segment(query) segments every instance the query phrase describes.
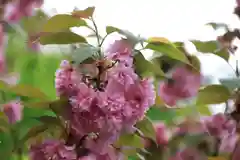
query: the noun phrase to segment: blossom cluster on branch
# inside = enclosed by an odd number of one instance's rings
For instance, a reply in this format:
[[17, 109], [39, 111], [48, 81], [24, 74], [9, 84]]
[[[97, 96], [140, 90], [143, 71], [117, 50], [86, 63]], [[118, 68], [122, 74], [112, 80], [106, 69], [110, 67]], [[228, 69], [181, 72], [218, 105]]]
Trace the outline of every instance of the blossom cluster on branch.
[[[103, 38], [99, 32], [93, 16], [95, 8], [89, 7], [83, 10], [75, 10], [69, 14], [59, 14], [52, 17], [36, 16], [34, 10], [43, 4], [43, 0], [7, 0], [0, 3], [1, 7], [0, 42], [0, 73], [7, 73], [7, 65], [5, 57], [7, 28], [5, 24], [9, 25], [23, 23], [23, 27], [28, 31], [28, 47], [38, 51], [39, 43], [43, 45], [54, 44], [69, 44], [74, 46], [72, 51], [62, 59], [55, 73], [55, 89], [56, 95], [54, 101], [45, 95], [40, 89], [23, 84], [10, 84], [9, 79], [5, 80], [0, 75], [1, 108], [0, 117], [3, 123], [0, 123], [0, 133], [10, 137], [12, 144], [8, 152], [4, 153], [7, 158], [16, 155], [21, 159], [26, 148], [30, 160], [120, 160], [129, 159], [162, 160], [238, 160], [240, 156], [239, 129], [240, 113], [239, 70], [237, 65], [235, 71], [237, 79], [225, 80], [222, 84], [202, 85], [203, 76], [201, 72], [201, 64], [197, 57], [188, 53], [185, 49], [183, 42], [171, 42], [165, 38], [159, 37], [142, 38], [124, 30], [111, 26], [106, 26], [106, 34]], [[237, 47], [232, 44], [233, 40], [240, 37], [238, 29], [230, 30], [225, 24], [209, 23], [214, 28], [224, 27], [227, 31], [224, 35], [216, 37], [216, 41], [207, 41], [189, 40], [195, 45], [197, 50], [204, 53], [210, 52], [228, 62], [230, 55], [235, 53]], [[71, 27], [84, 27], [90, 29], [97, 40], [97, 45], [90, 44], [86, 38], [71, 31]], [[232, 100], [233, 111], [226, 107], [226, 112], [212, 115], [209, 110], [207, 105], [225, 103], [227, 107]], [[24, 116], [26, 109], [39, 106], [50, 112], [40, 116]], [[104, 51], [102, 46], [106, 38], [113, 33], [118, 33], [122, 37], [115, 41]], [[152, 59], [146, 59], [142, 53], [149, 49], [154, 52]], [[21, 129], [22, 124], [31, 122], [37, 120], [36, 125]], [[21, 100], [5, 97], [9, 93], [17, 96]], [[240, 2], [237, 0], [237, 6], [234, 13], [239, 16], [239, 8]], [[38, 54], [37, 58], [44, 55]], [[42, 100], [38, 103], [34, 100]]]

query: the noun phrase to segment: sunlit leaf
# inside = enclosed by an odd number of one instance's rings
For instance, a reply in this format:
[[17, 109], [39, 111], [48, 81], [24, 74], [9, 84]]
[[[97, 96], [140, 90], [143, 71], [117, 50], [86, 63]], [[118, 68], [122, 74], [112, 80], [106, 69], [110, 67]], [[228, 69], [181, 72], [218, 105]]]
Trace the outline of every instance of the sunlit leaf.
[[155, 44], [162, 43], [169, 43], [171, 42], [167, 39], [163, 37], [151, 37], [147, 39], [147, 42], [150, 43], [157, 43]]
[[95, 10], [95, 7], [89, 7], [83, 10], [77, 10], [72, 12], [72, 16], [79, 18], [87, 18], [85, 19], [92, 17]]
[[55, 32], [64, 31], [72, 27], [88, 26], [87, 25], [87, 24], [84, 20], [80, 19], [77, 18], [67, 14], [59, 14], [50, 18], [43, 26], [41, 31], [44, 32]]
[[224, 157], [218, 157], [220, 156], [216, 157], [208, 157], [208, 160], [228, 160], [228, 159]]
[[179, 50], [173, 45], [168, 43], [169, 44], [165, 43], [160, 43], [156, 44], [152, 43], [150, 43], [144, 48], [153, 50], [170, 57], [171, 58], [181, 61], [185, 63], [188, 63], [188, 59], [186, 57], [184, 53]]
[[230, 98], [231, 94], [229, 90], [225, 86], [221, 85], [209, 85], [199, 90], [197, 98], [197, 105], [208, 104], [217, 104], [225, 102]]
[[154, 127], [151, 121], [148, 117], [145, 117], [144, 119], [136, 124], [136, 126], [142, 133], [145, 137], [153, 139], [155, 142], [156, 140], [156, 136]]
[[144, 146], [143, 140], [142, 138], [135, 134], [122, 134], [115, 144], [115, 145], [119, 147], [122, 146], [127, 146], [137, 148], [143, 148]]
[[49, 44], [64, 44], [81, 43], [87, 43], [86, 39], [83, 37], [75, 33], [68, 31], [64, 31], [66, 32], [49, 33], [45, 34], [40, 37], [40, 43], [44, 45]]

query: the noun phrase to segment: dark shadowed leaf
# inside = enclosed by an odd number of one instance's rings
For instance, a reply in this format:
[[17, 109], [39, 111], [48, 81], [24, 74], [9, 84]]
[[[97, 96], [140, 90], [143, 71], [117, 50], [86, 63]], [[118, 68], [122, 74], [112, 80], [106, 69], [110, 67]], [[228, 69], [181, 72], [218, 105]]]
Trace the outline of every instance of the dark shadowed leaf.
[[233, 90], [240, 87], [240, 79], [238, 78], [231, 78], [227, 79], [219, 79], [220, 83], [228, 88], [230, 89], [228, 90]]
[[40, 37], [40, 43], [44, 45], [49, 44], [64, 44], [81, 43], [87, 43], [86, 39], [83, 37], [79, 35], [69, 31], [64, 31], [66, 32], [49, 33], [45, 34]]
[[217, 104], [225, 102], [230, 98], [231, 94], [229, 90], [225, 86], [221, 85], [209, 85], [199, 90], [197, 98], [197, 105], [212, 104]]
[[210, 26], [214, 28], [212, 29], [218, 30], [216, 29], [222, 28], [226, 30], [229, 30], [228, 25], [224, 23], [216, 23], [213, 22], [205, 24]]
[[40, 90], [41, 89], [28, 85], [20, 84], [9, 88], [9, 91], [16, 94], [20, 96], [30, 97], [33, 98], [37, 98], [45, 100], [49, 98]]
[[28, 133], [21, 139], [22, 144], [23, 143], [30, 139], [31, 138], [33, 138], [46, 131], [49, 127], [50, 126], [44, 125], [40, 125], [33, 127], [29, 129]]
[[138, 43], [144, 41], [144, 39], [138, 36], [136, 36], [132, 33], [126, 30], [122, 30], [118, 28], [111, 26], [107, 26], [106, 29], [107, 34], [110, 34], [116, 32], [126, 37], [133, 46], [134, 46]]
[[228, 61], [229, 57], [229, 54], [226, 49], [220, 49], [220, 46], [219, 46], [217, 41], [204, 41], [192, 40], [191, 42], [193, 43], [198, 51], [204, 53], [211, 53], [216, 55], [222, 58], [227, 61]]
[[153, 50], [170, 57], [171, 58], [181, 61], [185, 63], [188, 63], [188, 61], [184, 53], [177, 49], [173, 44], [169, 43], [157, 43], [159, 44], [154, 43], [150, 43], [144, 48]]
[[122, 146], [127, 146], [137, 148], [142, 148], [144, 147], [144, 143], [142, 142], [144, 142], [142, 138], [135, 134], [122, 134], [119, 138], [115, 144], [117, 144], [115, 145], [119, 147]]
[[136, 127], [142, 132], [145, 137], [153, 139], [155, 142], [156, 140], [156, 136], [154, 127], [151, 121], [148, 117], [145, 117], [144, 119], [136, 124]]
[[84, 20], [71, 16], [73, 15], [63, 14], [59, 14], [50, 18], [43, 26], [41, 31], [44, 32], [55, 32], [64, 31], [72, 27], [88, 26], [87, 25], [87, 24]]
[[153, 63], [145, 59], [143, 55], [141, 54], [143, 53], [139, 53], [134, 56], [134, 63], [135, 69], [137, 74], [143, 76], [149, 73], [149, 72], [154, 73], [156, 77], [163, 78], [165, 77], [165, 75], [163, 71], [162, 71], [160, 67]]
[[42, 117], [33, 118], [41, 122], [46, 125], [54, 125], [55, 126], [60, 125], [61, 122], [58, 120], [58, 118], [51, 116], [40, 116]]
[[83, 10], [76, 10], [72, 12], [72, 16], [76, 17], [77, 18], [88, 18], [92, 17], [95, 10], [95, 7], [89, 7]]
[[73, 61], [77, 62], [77, 64], [79, 64], [86, 60], [94, 55], [96, 55], [99, 50], [100, 49], [89, 44], [87, 44], [81, 43], [80, 45], [79, 43], [79, 48], [76, 49], [71, 55]]

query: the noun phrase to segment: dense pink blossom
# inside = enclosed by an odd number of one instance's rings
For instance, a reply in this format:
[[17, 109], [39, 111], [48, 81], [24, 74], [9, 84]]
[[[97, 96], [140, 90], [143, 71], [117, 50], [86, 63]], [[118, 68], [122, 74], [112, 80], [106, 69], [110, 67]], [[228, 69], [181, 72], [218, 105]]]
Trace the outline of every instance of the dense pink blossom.
[[228, 120], [227, 118], [224, 114], [220, 113], [215, 115], [214, 115], [205, 120], [205, 124], [206, 128], [211, 135], [213, 136], [220, 137], [218, 138], [223, 137], [227, 135], [234, 134], [236, 130], [236, 122], [235, 124], [234, 120]]
[[190, 69], [185, 66], [180, 66], [182, 67], [175, 68], [172, 73], [172, 78], [171, 76], [172, 81], [170, 82], [164, 82], [160, 84], [159, 92], [159, 96], [164, 100], [164, 102], [170, 106], [173, 106], [177, 104], [175, 103], [179, 100], [196, 96], [197, 93], [201, 83], [201, 74], [191, 71]]
[[23, 107], [20, 102], [16, 101], [11, 101], [13, 102], [10, 102], [6, 104], [3, 105], [3, 111], [6, 115], [8, 118], [9, 123], [13, 124], [21, 120], [22, 118], [22, 113]]
[[63, 96], [61, 95], [67, 96], [72, 95], [74, 91], [74, 85], [72, 79], [72, 67], [69, 62], [64, 60], [64, 61], [61, 62], [60, 67], [56, 72], [55, 86], [57, 93], [58, 96]]
[[110, 59], [115, 60], [119, 60], [121, 64], [122, 63], [125, 64], [127, 66], [132, 66], [133, 62], [132, 53], [133, 52], [133, 48], [129, 42], [127, 41], [129, 40], [122, 39], [121, 40], [117, 40], [111, 45], [109, 47], [106, 51], [108, 53], [107, 57]]
[[77, 160], [77, 155], [74, 147], [65, 146], [63, 142], [54, 140], [46, 140], [44, 143], [32, 146], [31, 145], [30, 152], [30, 160], [47, 160], [51, 159], [56, 160]]
[[191, 148], [187, 148], [182, 151], [178, 152], [176, 156], [170, 159], [171, 160], [206, 160], [209, 158], [205, 157], [199, 153], [196, 149]]

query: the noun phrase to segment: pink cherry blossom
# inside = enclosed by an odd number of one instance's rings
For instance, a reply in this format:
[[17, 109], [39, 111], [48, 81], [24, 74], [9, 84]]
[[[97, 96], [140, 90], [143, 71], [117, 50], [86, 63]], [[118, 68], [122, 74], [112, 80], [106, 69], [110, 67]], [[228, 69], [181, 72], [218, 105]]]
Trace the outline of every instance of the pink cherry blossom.
[[55, 86], [57, 93], [58, 96], [63, 96], [61, 95], [68, 96], [73, 95], [78, 88], [74, 87], [75, 84], [74, 83], [72, 79], [72, 67], [68, 61], [65, 60], [61, 62], [60, 67], [56, 72], [55, 77]]
[[5, 70], [5, 65], [6, 67], [5, 60], [5, 52], [4, 54], [5, 50], [5, 37], [3, 25], [0, 25], [0, 73], [3, 73]]
[[205, 124], [206, 128], [208, 131], [212, 136], [220, 137], [225, 137], [227, 135], [235, 133], [236, 129], [236, 123], [232, 120], [228, 120], [226, 116], [224, 114], [220, 113], [215, 115], [214, 115], [205, 120]]
[[106, 51], [108, 54], [107, 56], [109, 59], [121, 61], [119, 62], [122, 63], [127, 66], [132, 66], [133, 62], [132, 53], [133, 48], [129, 42], [127, 41], [129, 40], [122, 39], [121, 40], [117, 40], [111, 45], [109, 47]]
[[28, 48], [32, 50], [32, 51], [39, 52], [40, 50], [40, 44], [36, 39], [36, 35], [29, 35], [28, 37], [27, 44]]
[[164, 82], [160, 84], [159, 92], [159, 96], [164, 100], [164, 102], [170, 106], [173, 106], [177, 104], [175, 103], [179, 100], [196, 96], [197, 93], [201, 83], [201, 75], [192, 71], [188, 68], [185, 66], [180, 66], [182, 67], [175, 68], [172, 73], [172, 81], [174, 82]]
[[8, 118], [9, 123], [12, 124], [13, 124], [21, 120], [22, 118], [22, 113], [23, 107], [20, 102], [16, 101], [11, 101], [13, 102], [10, 102], [6, 104], [3, 105], [3, 111], [6, 115]]
[[231, 135], [227, 135], [223, 137], [225, 138], [221, 139], [221, 143], [219, 149], [220, 152], [223, 153], [227, 153], [229, 154], [233, 152], [235, 148], [235, 146], [238, 140], [238, 136], [235, 134]]
[[51, 159], [58, 160], [65, 160], [63, 159], [70, 160], [77, 160], [77, 155], [74, 147], [65, 146], [61, 141], [51, 140], [46, 140], [44, 143], [32, 146], [31, 145], [30, 152], [30, 160], [47, 160]]
[[239, 8], [240, 4], [240, 0], [236, 0], [237, 5]]
[[32, 16], [34, 8], [39, 8], [43, 4], [43, 0], [17, 0], [10, 3], [8, 3], [5, 9], [4, 18], [7, 21], [11, 23], [15, 23], [19, 22], [20, 19], [25, 16]]
[[153, 126], [155, 126], [156, 134], [157, 144], [160, 145], [166, 145], [168, 142], [168, 137], [166, 127], [164, 124], [165, 123], [159, 123], [161, 122], [157, 123]]

